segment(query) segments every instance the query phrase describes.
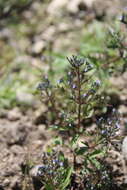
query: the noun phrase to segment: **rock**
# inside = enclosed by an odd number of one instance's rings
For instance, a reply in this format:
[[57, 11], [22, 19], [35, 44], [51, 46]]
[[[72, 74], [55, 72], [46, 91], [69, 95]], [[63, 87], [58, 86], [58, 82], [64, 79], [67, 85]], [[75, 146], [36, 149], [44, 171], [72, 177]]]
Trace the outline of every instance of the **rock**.
[[42, 53], [42, 52], [45, 48], [46, 47], [46, 43], [42, 40], [38, 41], [34, 43], [31, 51], [32, 51], [32, 53], [37, 55], [41, 53]]
[[24, 64], [31, 61], [31, 58], [27, 55], [20, 55], [14, 59], [14, 66], [13, 73], [16, 68], [22, 69], [20, 68], [22, 67], [21, 64]]
[[91, 8], [93, 4], [93, 2], [96, 0], [69, 0], [71, 1], [65, 0], [61, 0], [63, 1], [57, 0], [53, 0], [49, 5], [47, 11], [48, 13], [52, 15], [56, 15], [60, 14], [60, 10], [65, 9], [69, 12], [72, 13], [77, 13], [79, 10], [80, 7], [83, 11], [84, 8]]
[[56, 27], [52, 25], [50, 26], [42, 33], [41, 37], [47, 41], [52, 42], [52, 41], [54, 38], [55, 33], [56, 31]]
[[13, 121], [19, 120], [21, 117], [21, 113], [18, 108], [13, 108], [15, 109], [10, 110], [7, 115], [8, 120]]
[[127, 136], [126, 136], [123, 141], [122, 144], [122, 149], [123, 163], [123, 167], [124, 179], [124, 183], [127, 184], [127, 165], [126, 167], [127, 159]]
[[8, 28], [3, 28], [5, 29], [0, 30], [0, 39], [8, 40], [12, 35], [11, 29], [10, 31]]
[[78, 9], [84, 10], [88, 8], [91, 8], [93, 4], [93, 2], [96, 0], [72, 0], [74, 1], [69, 1], [68, 5], [67, 6], [68, 11], [72, 13], [76, 13], [80, 10]]
[[73, 13], [77, 13], [78, 11], [78, 6], [81, 0], [73, 0], [75, 1], [70, 1], [68, 4], [67, 8], [69, 12]]
[[56, 15], [60, 14], [60, 9], [61, 9], [67, 6], [68, 0], [60, 0], [62, 1], [58, 0], [52, 0], [47, 9], [47, 12], [52, 15]]
[[8, 186], [10, 184], [10, 180], [6, 178], [3, 182], [3, 186]]
[[38, 172], [39, 168], [43, 167], [43, 165], [37, 165], [33, 167], [30, 172], [30, 176], [33, 177], [37, 177], [38, 179]]
[[23, 148], [21, 146], [17, 145], [13, 145], [12, 147], [11, 145], [10, 151], [15, 155], [22, 154], [23, 156], [24, 153]]
[[59, 24], [58, 27], [59, 32], [65, 32], [70, 30], [71, 28], [70, 29], [70, 24], [68, 24], [63, 22]]
[[122, 144], [122, 153], [125, 160], [127, 161], [127, 136], [126, 136], [123, 141]]
[[124, 80], [127, 80], [127, 72], [124, 72], [123, 77]]
[[19, 90], [18, 89], [16, 96], [17, 101], [22, 104], [29, 105], [34, 105], [35, 101], [34, 103], [34, 99], [33, 95], [25, 92], [23, 92]]
[[122, 117], [126, 117], [127, 115], [127, 107], [124, 105], [120, 105], [119, 110], [119, 112], [124, 116]]

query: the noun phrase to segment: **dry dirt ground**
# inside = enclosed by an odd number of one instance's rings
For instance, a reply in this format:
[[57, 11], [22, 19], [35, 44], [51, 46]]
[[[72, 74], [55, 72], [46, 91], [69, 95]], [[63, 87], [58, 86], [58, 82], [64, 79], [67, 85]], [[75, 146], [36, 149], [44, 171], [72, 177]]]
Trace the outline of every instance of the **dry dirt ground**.
[[[38, 109], [34, 110], [34, 108], [30, 108], [26, 111], [22, 111], [19, 107], [16, 107], [11, 110], [0, 110], [0, 173], [0, 190], [25, 190], [25, 186], [27, 182], [32, 179], [27, 179], [25, 169], [28, 161], [30, 165], [39, 164], [41, 163], [41, 159], [42, 153], [47, 145], [48, 145], [53, 134], [45, 129], [45, 125], [43, 119], [38, 122]], [[106, 14], [110, 17], [109, 15], [113, 15], [115, 11], [120, 5], [120, 1], [115, 0], [113, 5], [116, 5], [117, 8], [112, 9], [112, 5], [113, 1], [107, 1], [104, 5], [101, 0], [93, 1], [86, 1], [85, 5], [84, 1], [74, 1], [73, 4], [62, 1], [66, 4], [62, 5], [55, 0], [48, 5], [47, 10], [48, 14], [52, 15], [52, 17], [59, 17], [60, 11], [61, 6], [64, 6], [69, 14], [73, 16], [78, 15], [80, 21], [76, 20], [75, 26], [81, 27], [84, 18], [80, 11], [88, 10], [87, 22], [94, 18], [99, 19], [106, 16]], [[124, 75], [116, 78], [112, 78], [111, 81], [119, 90], [118, 97], [118, 108], [121, 113], [121, 121], [122, 131], [127, 119], [127, 73], [124, 73]], [[115, 151], [111, 153], [111, 157], [110, 161], [116, 171], [122, 176], [117, 179], [123, 184], [123, 176], [124, 178], [123, 169], [123, 163], [120, 156], [119, 152]], [[50, 27], [48, 26], [42, 36], [42, 39], [47, 38], [46, 43], [53, 40], [49, 38], [54, 35], [54, 27], [59, 26], [59, 30], [62, 35], [62, 39], [67, 35], [68, 25], [64, 24], [53, 26], [55, 25], [50, 24]], [[34, 44], [30, 50], [35, 56], [39, 54], [41, 49], [45, 46], [45, 43], [43, 40], [40, 41], [44, 43], [39, 43], [41, 36], [38, 34], [36, 37]], [[55, 50], [61, 48], [61, 44], [60, 39], [56, 39], [56, 43], [52, 44]], [[25, 12], [25, 16], [28, 18], [32, 12], [28, 11], [29, 12]], [[68, 46], [68, 43], [65, 39], [65, 48], [67, 44]], [[113, 95], [112, 100], [116, 99]], [[35, 4], [35, 8], [39, 5]], [[32, 187], [28, 190], [32, 190]], [[70, 26], [73, 24], [71, 22]]]

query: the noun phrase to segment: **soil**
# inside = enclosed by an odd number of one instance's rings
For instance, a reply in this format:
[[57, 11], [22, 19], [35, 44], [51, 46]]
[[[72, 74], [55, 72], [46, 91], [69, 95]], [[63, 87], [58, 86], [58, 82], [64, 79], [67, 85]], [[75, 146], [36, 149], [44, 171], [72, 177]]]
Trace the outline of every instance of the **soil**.
[[32, 164], [36, 164], [40, 162], [42, 151], [44, 147], [49, 140], [51, 136], [47, 130], [45, 130], [45, 125], [41, 124], [42, 125], [35, 125], [33, 121], [34, 120], [33, 116], [34, 112], [30, 111], [24, 114], [22, 114], [18, 108], [14, 108], [14, 109], [5, 113], [4, 114], [0, 120], [0, 144], [1, 148], [0, 159], [0, 183], [4, 190], [5, 189], [21, 189], [24, 174], [23, 167], [24, 169], [26, 163], [29, 158]]
[[[10, 110], [0, 110], [0, 175], [0, 190], [25, 190], [26, 184], [32, 178], [27, 178], [25, 169], [29, 161], [31, 166], [37, 165], [41, 163], [42, 154], [45, 149], [45, 147], [49, 145], [54, 134], [53, 132], [47, 130], [45, 123], [45, 118], [38, 120], [43, 112], [37, 111], [40, 109], [33, 106], [25, 111], [20, 108], [21, 107], [16, 107]], [[32, 44], [32, 48], [29, 49], [28, 54], [31, 55], [32, 59], [39, 55], [42, 49], [45, 48], [46, 44], [53, 40], [49, 38], [56, 34], [56, 38], [53, 41], [53, 46], [52, 48], [56, 50], [60, 48], [66, 48], [72, 40], [68, 42], [66, 39], [68, 39], [67, 35], [71, 35], [70, 39], [73, 39], [73, 33], [68, 33], [68, 30], [73, 27], [73, 23], [61, 23], [54, 25], [51, 22], [50, 26], [48, 25], [41, 35], [38, 33], [33, 34], [29, 39], [34, 39], [34, 44]], [[67, 10], [68, 14], [74, 17], [78, 15], [79, 20], [75, 22], [74, 26], [79, 30], [83, 23], [84, 19], [81, 14], [81, 10], [83, 11], [87, 11], [88, 14], [86, 19], [88, 23], [95, 19], [101, 20], [110, 18], [111, 14], [113, 17], [115, 11], [112, 7], [113, 1], [107, 1], [103, 4], [99, 4], [100, 0], [94, 1], [92, 5], [85, 4], [80, 1], [72, 12], [70, 8], [70, 3], [66, 4], [67, 8], [64, 8]], [[117, 96], [116, 105], [121, 113], [121, 129], [120, 134], [126, 135], [126, 130], [124, 130], [124, 127], [127, 122], [127, 73], [125, 73], [119, 77], [112, 77], [111, 81], [115, 89], [116, 87], [118, 93], [111, 95], [111, 102], [115, 102], [115, 98]], [[124, 179], [125, 175], [122, 168], [127, 167], [121, 154], [121, 150], [112, 150], [110, 153], [110, 157], [109, 162], [114, 168], [117, 174], [117, 178], [118, 184], [124, 184]], [[30, 11], [32, 11], [39, 6], [35, 4], [31, 10], [25, 12], [24, 16], [29, 18], [29, 15], [34, 13]], [[51, 4], [48, 5], [50, 6], [46, 6], [48, 14], [51, 14], [53, 18], [55, 13], [51, 11]], [[32, 181], [33, 186], [29, 187], [30, 190], [40, 190], [42, 186], [35, 187]], [[119, 8], [119, 4], [122, 8], [120, 1], [115, 1], [116, 9], [117, 11]], [[57, 32], [58, 33], [61, 38], [57, 39]], [[61, 39], [65, 39], [66, 40], [61, 44]], [[74, 50], [71, 46], [70, 52]], [[123, 186], [123, 190], [127, 189]], [[99, 10], [98, 7], [98, 3], [99, 5]], [[56, 33], [57, 26], [58, 28]]]

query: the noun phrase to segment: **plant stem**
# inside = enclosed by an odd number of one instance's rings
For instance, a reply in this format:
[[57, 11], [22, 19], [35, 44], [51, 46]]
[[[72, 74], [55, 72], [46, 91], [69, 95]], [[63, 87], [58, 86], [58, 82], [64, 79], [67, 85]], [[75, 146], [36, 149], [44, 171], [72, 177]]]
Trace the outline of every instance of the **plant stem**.
[[53, 119], [54, 121], [55, 116], [54, 115], [55, 112], [56, 118], [58, 118], [58, 112], [56, 108], [55, 101], [52, 94], [51, 96], [48, 91], [47, 89], [46, 92], [46, 93], [50, 103], [51, 103], [51, 110], [54, 118]]
[[73, 153], [73, 163], [74, 171], [76, 169], [77, 161], [76, 160], [76, 156], [74, 152]]
[[81, 87], [80, 74], [80, 68], [79, 66], [77, 71], [78, 83], [78, 129], [80, 129], [81, 125]]

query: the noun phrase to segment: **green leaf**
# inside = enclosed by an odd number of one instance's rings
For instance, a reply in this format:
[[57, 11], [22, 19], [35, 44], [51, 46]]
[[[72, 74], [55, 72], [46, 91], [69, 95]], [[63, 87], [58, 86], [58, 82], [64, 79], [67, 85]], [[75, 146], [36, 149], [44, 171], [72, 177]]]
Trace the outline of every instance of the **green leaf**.
[[71, 140], [70, 144], [71, 146], [75, 145], [79, 137], [79, 134], [76, 134], [76, 136], [75, 134]]
[[50, 184], [45, 184], [45, 186], [46, 190], [55, 190], [53, 186]]
[[95, 165], [96, 168], [99, 169], [101, 168], [101, 164], [98, 160], [94, 158], [93, 160], [93, 158], [89, 160], [93, 165]]
[[57, 145], [62, 145], [63, 143], [62, 138], [57, 136], [57, 137], [54, 138], [54, 144]]
[[77, 148], [75, 151], [76, 154], [78, 155], [82, 155], [88, 150], [88, 146], [84, 146], [84, 147]]
[[64, 154], [61, 150], [59, 153], [59, 160], [64, 162], [66, 160], [64, 156]]
[[66, 128], [61, 126], [54, 125], [50, 127], [51, 130], [55, 130], [64, 131], [68, 130]]
[[70, 183], [71, 177], [70, 179], [73, 169], [72, 167], [71, 167], [67, 169], [66, 173], [66, 177], [63, 182], [60, 186], [60, 190], [65, 190], [65, 189]]
[[104, 156], [105, 152], [103, 149], [96, 149], [98, 150], [94, 150], [90, 155], [90, 158], [96, 158], [98, 156]]

